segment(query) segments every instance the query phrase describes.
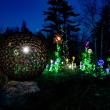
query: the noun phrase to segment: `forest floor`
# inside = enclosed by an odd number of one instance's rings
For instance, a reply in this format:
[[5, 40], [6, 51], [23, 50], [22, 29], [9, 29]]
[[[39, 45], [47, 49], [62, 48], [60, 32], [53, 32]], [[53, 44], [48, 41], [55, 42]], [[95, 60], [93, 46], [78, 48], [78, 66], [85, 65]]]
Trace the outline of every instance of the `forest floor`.
[[[15, 107], [10, 107], [11, 109], [20, 110], [42, 110], [81, 110], [110, 110], [110, 78], [101, 79], [86, 77], [73, 76], [75, 77], [68, 78], [67, 80], [59, 79], [58, 79], [44, 78], [42, 77], [38, 79], [37, 80], [38, 87], [40, 88], [40, 92], [36, 93], [38, 94], [33, 94], [29, 95], [27, 101], [23, 106]], [[0, 110], [2, 110], [1, 108]]]

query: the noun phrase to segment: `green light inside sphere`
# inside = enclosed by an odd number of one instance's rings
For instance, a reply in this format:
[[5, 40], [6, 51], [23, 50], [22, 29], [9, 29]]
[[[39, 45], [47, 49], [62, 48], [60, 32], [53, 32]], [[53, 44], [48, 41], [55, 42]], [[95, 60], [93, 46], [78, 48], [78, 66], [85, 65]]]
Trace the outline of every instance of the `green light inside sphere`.
[[5, 73], [10, 77], [17, 78], [30, 78], [38, 74], [44, 70], [46, 64], [47, 58], [47, 51], [45, 43], [45, 41], [43, 41], [38, 37], [31, 34], [26, 34], [21, 33], [11, 36], [7, 37], [5, 41], [1, 46], [0, 51], [0, 58], [1, 62], [0, 66], [4, 72]]

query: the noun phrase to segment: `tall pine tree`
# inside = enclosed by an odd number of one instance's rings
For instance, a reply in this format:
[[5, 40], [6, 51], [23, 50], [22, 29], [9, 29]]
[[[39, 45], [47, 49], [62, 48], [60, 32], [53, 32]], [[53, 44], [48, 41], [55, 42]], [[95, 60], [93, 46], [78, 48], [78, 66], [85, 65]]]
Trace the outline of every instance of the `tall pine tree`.
[[73, 31], [78, 31], [79, 29], [76, 24], [76, 23], [73, 19], [72, 17], [75, 17], [79, 15], [79, 13], [78, 15], [75, 11], [74, 13], [72, 6], [68, 4], [69, 3], [65, 0], [50, 0], [48, 1], [49, 7], [46, 12], [45, 10], [44, 13], [45, 17], [46, 15], [45, 22], [46, 23], [47, 23], [45, 27], [44, 26], [44, 31], [52, 33], [52, 32], [55, 33], [59, 32], [61, 28], [62, 28], [66, 35], [68, 33], [66, 32], [71, 32], [71, 31], [75, 32]]
[[31, 33], [27, 26], [26, 22], [24, 21], [22, 22], [21, 31], [23, 33]]
[[110, 50], [110, 5], [108, 4], [106, 4], [103, 9], [102, 12], [100, 21], [96, 24], [96, 26], [93, 31], [94, 38], [95, 36], [96, 38], [96, 49], [97, 51], [96, 52], [99, 58], [100, 57], [104, 57], [106, 52], [109, 50]]
[[75, 31], [76, 33], [79, 29], [78, 25], [77, 24], [74, 20], [74, 17], [78, 16], [79, 14], [76, 13], [73, 9], [71, 5], [69, 5], [68, 1], [64, 0], [48, 0], [48, 4], [49, 6], [47, 10], [48, 11], [44, 11], [45, 19], [45, 26], [43, 30], [43, 31], [48, 32], [48, 41], [49, 47], [54, 47], [53, 45], [53, 41], [55, 33], [58, 33], [63, 35], [62, 38], [63, 36], [63, 41], [69, 40], [70, 39], [70, 35], [71, 37]]

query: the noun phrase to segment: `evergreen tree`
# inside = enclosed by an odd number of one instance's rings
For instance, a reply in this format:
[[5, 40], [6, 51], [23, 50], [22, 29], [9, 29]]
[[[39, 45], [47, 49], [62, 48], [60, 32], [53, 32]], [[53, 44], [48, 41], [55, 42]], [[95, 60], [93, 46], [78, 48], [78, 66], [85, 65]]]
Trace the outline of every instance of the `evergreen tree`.
[[29, 30], [25, 21], [23, 21], [22, 24], [21, 28], [21, 32], [26, 33], [31, 33]]
[[110, 5], [106, 4], [108, 5], [105, 5], [102, 11], [101, 18], [99, 22], [97, 24], [93, 31], [94, 38], [95, 36], [96, 38], [96, 48], [97, 52], [96, 52], [99, 58], [100, 57], [104, 57], [106, 52], [106, 51], [110, 50]]
[[53, 41], [55, 33], [57, 33], [62, 34], [63, 42], [70, 39], [70, 38], [73, 34], [73, 33], [78, 31], [79, 29], [79, 28], [74, 20], [74, 17], [79, 16], [77, 15], [80, 15], [75, 12], [74, 11], [71, 5], [69, 5], [68, 1], [64, 0], [49, 0], [48, 3], [49, 6], [47, 10], [48, 11], [44, 11], [44, 15], [46, 16], [45, 21], [46, 24], [43, 30], [43, 31], [48, 32], [48, 36], [47, 40], [48, 38], [49, 49], [53, 50], [54, 49], [54, 45]]
[[44, 11], [44, 15], [46, 16], [45, 21], [45, 22], [49, 23], [44, 27], [44, 31], [52, 33], [52, 32], [55, 33], [60, 32], [58, 33], [62, 32], [60, 31], [62, 28], [66, 35], [68, 31], [69, 34], [71, 31], [77, 31], [80, 29], [76, 26], [76, 22], [74, 21], [73, 20], [71, 17], [75, 17], [79, 15], [80, 14], [76, 14], [73, 10], [72, 6], [68, 4], [69, 3], [65, 0], [50, 0], [48, 1], [49, 7], [47, 11]]

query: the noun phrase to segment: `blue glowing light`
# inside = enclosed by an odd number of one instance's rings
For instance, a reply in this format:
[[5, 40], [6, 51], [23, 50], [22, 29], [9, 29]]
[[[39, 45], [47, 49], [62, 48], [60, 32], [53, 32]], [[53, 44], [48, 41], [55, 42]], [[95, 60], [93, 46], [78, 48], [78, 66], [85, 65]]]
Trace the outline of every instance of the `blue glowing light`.
[[104, 64], [104, 60], [103, 59], [99, 59], [97, 63], [99, 66], [103, 66]]

